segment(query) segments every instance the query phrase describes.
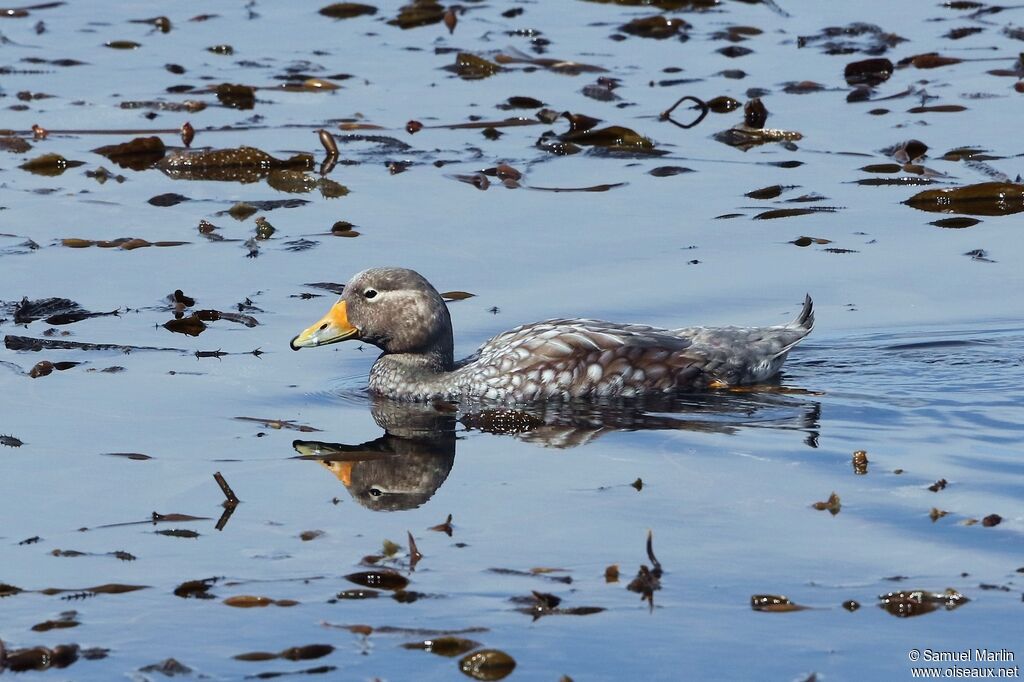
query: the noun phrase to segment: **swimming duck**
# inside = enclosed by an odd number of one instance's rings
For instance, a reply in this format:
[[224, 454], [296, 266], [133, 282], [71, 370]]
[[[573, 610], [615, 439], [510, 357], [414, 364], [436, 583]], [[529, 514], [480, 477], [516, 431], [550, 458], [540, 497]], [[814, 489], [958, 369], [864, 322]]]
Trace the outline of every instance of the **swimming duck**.
[[425, 278], [412, 270], [391, 267], [367, 269], [355, 275], [345, 286], [341, 297], [322, 319], [290, 340], [292, 350], [357, 339], [382, 349], [369, 374], [369, 389], [376, 394], [404, 401], [455, 400], [473, 398], [511, 403], [563, 398], [627, 396], [758, 383], [779, 372], [790, 350], [812, 330], [814, 319], [811, 297], [806, 297], [800, 314], [790, 324], [765, 327], [697, 327], [670, 329], [586, 319], [554, 319], [520, 326], [495, 336], [467, 358], [457, 362], [453, 358], [453, 335], [449, 311], [440, 294]]

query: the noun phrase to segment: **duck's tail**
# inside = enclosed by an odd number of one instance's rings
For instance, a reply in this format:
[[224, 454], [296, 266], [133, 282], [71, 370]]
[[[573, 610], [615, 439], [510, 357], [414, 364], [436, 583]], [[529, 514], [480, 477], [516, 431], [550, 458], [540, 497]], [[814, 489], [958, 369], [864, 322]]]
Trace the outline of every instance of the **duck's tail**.
[[801, 311], [797, 317], [782, 329], [789, 330], [783, 334], [781, 339], [784, 345], [777, 352], [773, 354], [771, 359], [781, 365], [789, 351], [807, 336], [813, 328], [815, 319], [812, 298], [805, 293], [805, 299]]
[[809, 294], [805, 294], [805, 298], [802, 309], [796, 319], [787, 326], [804, 329], [808, 333], [813, 329], [815, 318], [813, 307], [813, 302]]

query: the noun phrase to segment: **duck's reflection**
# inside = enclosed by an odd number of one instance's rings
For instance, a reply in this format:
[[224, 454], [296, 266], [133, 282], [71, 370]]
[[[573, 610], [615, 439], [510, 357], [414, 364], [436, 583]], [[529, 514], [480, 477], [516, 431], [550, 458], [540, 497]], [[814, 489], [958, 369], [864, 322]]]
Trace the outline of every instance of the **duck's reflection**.
[[430, 404], [405, 403], [374, 397], [371, 404], [373, 418], [385, 433], [378, 439], [355, 445], [317, 441], [295, 440], [293, 444], [299, 459], [316, 460], [332, 471], [358, 503], [374, 511], [393, 511], [417, 508], [427, 502], [444, 483], [454, 463], [458, 429], [506, 435], [546, 447], [569, 448], [584, 445], [611, 431], [674, 430], [709, 433], [733, 434], [743, 429], [762, 428], [797, 432], [809, 447], [817, 447], [821, 407], [810, 392], [762, 385], [755, 390], [597, 402], [556, 402], [513, 408], [479, 404], [434, 403]]
[[456, 416], [454, 411], [432, 405], [399, 403], [379, 398], [373, 401], [372, 412], [375, 421], [386, 432], [382, 437], [357, 445], [299, 440], [293, 441], [293, 446], [303, 459], [314, 459], [332, 471], [358, 503], [374, 511], [393, 511], [417, 508], [429, 500], [447, 477], [454, 463], [456, 444]]

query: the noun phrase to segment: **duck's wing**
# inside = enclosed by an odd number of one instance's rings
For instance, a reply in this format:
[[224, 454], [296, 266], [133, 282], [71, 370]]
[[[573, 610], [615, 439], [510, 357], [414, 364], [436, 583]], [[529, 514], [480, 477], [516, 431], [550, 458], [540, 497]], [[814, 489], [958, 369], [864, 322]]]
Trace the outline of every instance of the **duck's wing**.
[[762, 381], [778, 372], [789, 350], [810, 332], [814, 318], [812, 305], [808, 297], [801, 313], [791, 324], [771, 327], [699, 327], [671, 330], [643, 325], [621, 324], [589, 319], [557, 319], [521, 326], [493, 338], [456, 366], [456, 374], [464, 386], [485, 397], [511, 398], [527, 401], [557, 396], [622, 395], [715, 385], [732, 385]]
[[496, 336], [459, 364], [456, 370], [475, 386], [486, 386], [485, 395], [492, 393], [499, 397], [512, 396], [522, 400], [532, 400], [556, 396], [619, 395], [651, 390], [669, 390], [700, 374], [700, 357], [687, 355], [693, 341], [670, 330], [642, 325], [619, 324], [588, 319], [556, 319], [522, 326]]

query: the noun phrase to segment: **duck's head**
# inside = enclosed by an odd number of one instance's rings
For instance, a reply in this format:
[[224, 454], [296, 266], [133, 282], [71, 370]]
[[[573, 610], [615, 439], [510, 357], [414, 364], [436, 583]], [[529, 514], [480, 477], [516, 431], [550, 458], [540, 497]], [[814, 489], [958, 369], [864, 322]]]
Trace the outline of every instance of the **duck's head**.
[[330, 344], [351, 339], [356, 339], [375, 345], [388, 354], [406, 353], [410, 354], [451, 355], [452, 339], [450, 316], [442, 297], [427, 280], [415, 271], [399, 268], [374, 268], [357, 273], [345, 286], [341, 297], [324, 317], [292, 339], [290, 345], [293, 350]]

